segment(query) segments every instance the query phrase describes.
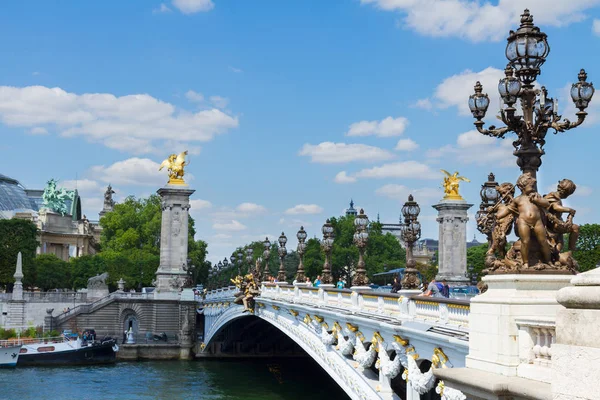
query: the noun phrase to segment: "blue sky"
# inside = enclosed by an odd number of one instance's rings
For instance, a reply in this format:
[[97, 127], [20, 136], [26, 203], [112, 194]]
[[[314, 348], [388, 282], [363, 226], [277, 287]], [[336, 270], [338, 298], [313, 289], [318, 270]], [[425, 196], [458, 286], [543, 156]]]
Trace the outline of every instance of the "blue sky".
[[[522, 8], [529, 7], [538, 26], [548, 34], [551, 51], [539, 80], [559, 102], [559, 111], [574, 120], [574, 111], [566, 91], [584, 66], [592, 82], [600, 75], [600, 0], [542, 1], [503, 0], [487, 3], [463, 0], [295, 0], [190, 0], [140, 1], [32, 2], [3, 2], [0, 11], [0, 130], [3, 159], [1, 173], [15, 178], [28, 188], [42, 188], [49, 178], [59, 178], [67, 188], [76, 185], [82, 194], [84, 213], [96, 220], [105, 186], [111, 182], [118, 200], [128, 195], [148, 196], [167, 181], [166, 175], [155, 170], [168, 153], [189, 149], [189, 183], [194, 190], [191, 214], [197, 219], [198, 237], [209, 242], [210, 260], [222, 259], [238, 246], [268, 236], [272, 241], [284, 230], [289, 238], [288, 247], [296, 248], [295, 234], [302, 224], [310, 236], [318, 235], [326, 217], [341, 215], [351, 197], [373, 220], [379, 212], [382, 222], [396, 223], [406, 197], [412, 192], [422, 207], [423, 237], [438, 237], [434, 210], [430, 207], [442, 198], [440, 168], [459, 172], [473, 181], [461, 187], [464, 197], [478, 208], [480, 186], [492, 170], [500, 181], [515, 181], [519, 174], [510, 140], [490, 140], [475, 132], [466, 102], [476, 80], [481, 80], [493, 101], [485, 121], [493, 121], [498, 105], [497, 83], [506, 64], [504, 52], [508, 30], [517, 28]], [[578, 209], [576, 220], [580, 223], [599, 221], [599, 211], [594, 209], [600, 188], [594, 166], [599, 141], [600, 99], [595, 98], [589, 109], [589, 120], [573, 131], [548, 137], [539, 178], [540, 191], [545, 192], [564, 176], [573, 179], [579, 188], [568, 204]], [[468, 226], [469, 240], [476, 233], [473, 217]]]

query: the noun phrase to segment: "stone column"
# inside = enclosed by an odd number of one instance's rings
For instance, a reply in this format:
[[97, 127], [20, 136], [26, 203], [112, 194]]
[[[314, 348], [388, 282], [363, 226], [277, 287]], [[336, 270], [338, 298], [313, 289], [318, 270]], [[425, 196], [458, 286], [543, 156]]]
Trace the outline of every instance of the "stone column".
[[552, 398], [558, 400], [565, 400], [569, 399], [586, 400], [598, 399], [598, 379], [600, 371], [600, 331], [597, 324], [600, 319], [600, 269], [596, 268], [578, 275], [570, 280], [572, 285], [559, 290], [557, 297], [558, 302], [562, 305], [557, 314], [556, 321], [556, 343], [551, 345], [552, 355]]
[[161, 238], [160, 247], [160, 265], [156, 273], [156, 294], [160, 297], [168, 297], [179, 293], [187, 274], [184, 268], [187, 264], [188, 246], [188, 226], [189, 198], [195, 191], [184, 185], [169, 185], [159, 189], [157, 193], [161, 196], [162, 202]]
[[464, 200], [442, 200], [437, 204], [432, 206], [438, 211], [439, 232], [438, 261], [439, 261], [438, 274], [435, 279], [440, 281], [445, 279], [450, 286], [462, 285], [466, 285], [470, 282], [467, 276], [466, 253], [466, 224], [468, 220], [467, 210], [473, 206]]
[[16, 271], [13, 276], [15, 279], [12, 296], [12, 300], [16, 300], [19, 301], [23, 300], [23, 286], [21, 281], [24, 276], [22, 272], [22, 255], [19, 251], [17, 258]]

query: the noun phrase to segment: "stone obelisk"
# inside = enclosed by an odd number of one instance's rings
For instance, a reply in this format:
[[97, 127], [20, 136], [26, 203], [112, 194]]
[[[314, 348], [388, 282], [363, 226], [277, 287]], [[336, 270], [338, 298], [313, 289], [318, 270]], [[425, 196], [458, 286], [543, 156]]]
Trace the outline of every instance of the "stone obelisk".
[[468, 220], [467, 210], [473, 206], [467, 203], [458, 192], [458, 187], [460, 179], [468, 182], [468, 179], [458, 176], [458, 172], [450, 174], [442, 170], [447, 176], [444, 180], [444, 188], [445, 196], [439, 203], [433, 206], [438, 212], [439, 233], [438, 256], [439, 263], [436, 281], [446, 280], [450, 286], [465, 285], [469, 284], [469, 278], [467, 277], [466, 244], [466, 224]]
[[185, 159], [186, 151], [177, 155], [172, 155], [162, 163], [161, 168], [167, 166], [170, 178], [168, 183], [157, 191], [161, 198], [162, 212], [160, 250], [160, 264], [156, 274], [156, 297], [177, 297], [185, 282], [188, 252], [188, 215], [190, 207], [189, 197], [196, 191], [189, 188], [183, 179], [183, 168], [186, 164]]
[[19, 301], [23, 300], [23, 289], [22, 280], [24, 276], [22, 270], [22, 255], [20, 251], [17, 256], [16, 273], [12, 276], [16, 279], [13, 287], [12, 300], [16, 300]]

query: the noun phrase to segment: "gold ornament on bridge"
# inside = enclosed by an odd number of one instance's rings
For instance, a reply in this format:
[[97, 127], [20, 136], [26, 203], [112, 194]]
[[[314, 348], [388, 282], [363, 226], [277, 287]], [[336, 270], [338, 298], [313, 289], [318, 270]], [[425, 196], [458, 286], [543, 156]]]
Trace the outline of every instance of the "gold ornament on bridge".
[[166, 167], [169, 175], [169, 179], [168, 184], [175, 185], [185, 185], [185, 182], [183, 178], [185, 173], [183, 168], [189, 164], [189, 162], [186, 162], [185, 158], [189, 151], [185, 151], [178, 154], [172, 154], [166, 159], [162, 162], [159, 168], [159, 171]]
[[468, 178], [462, 176], [458, 176], [459, 172], [457, 171], [452, 174], [445, 170], [441, 169], [441, 172], [445, 174], [443, 183], [444, 191], [444, 199], [449, 200], [464, 200], [462, 196], [459, 193], [459, 185], [460, 181], [471, 182]]

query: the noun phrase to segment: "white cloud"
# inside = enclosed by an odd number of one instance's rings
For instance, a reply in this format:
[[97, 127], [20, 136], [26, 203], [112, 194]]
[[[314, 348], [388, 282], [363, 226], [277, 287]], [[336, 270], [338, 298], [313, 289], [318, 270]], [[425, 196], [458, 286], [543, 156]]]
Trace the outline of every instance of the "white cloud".
[[206, 200], [198, 199], [191, 199], [190, 202], [191, 210], [197, 211], [200, 210], [210, 208], [212, 207], [212, 203]]
[[228, 66], [229, 70], [235, 73], [242, 73], [243, 71], [242, 69], [233, 67], [234, 66]]
[[213, 229], [223, 231], [241, 231], [247, 229], [247, 227], [236, 220], [232, 220], [229, 222], [218, 222], [213, 224], [212, 227]]
[[48, 130], [42, 127], [35, 127], [31, 129], [30, 129], [29, 133], [35, 135], [44, 135], [48, 134]]
[[425, 98], [423, 99], [419, 99], [414, 105], [415, 108], [419, 108], [427, 110], [431, 110], [433, 107], [433, 105], [430, 99], [429, 98]]
[[166, 4], [162, 3], [161, 3], [160, 7], [153, 10], [153, 13], [157, 14], [158, 13], [167, 13], [172, 11]]
[[217, 240], [228, 239], [232, 238], [232, 235], [228, 234], [220, 233], [212, 236], [212, 238]]
[[338, 163], [342, 163], [358, 161], [376, 162], [393, 158], [395, 156], [390, 152], [380, 148], [363, 144], [351, 144], [327, 142], [323, 142], [317, 145], [305, 144], [300, 151], [298, 155], [311, 157], [311, 162], [327, 164]]
[[214, 8], [214, 3], [210, 0], [173, 0], [172, 2], [173, 6], [180, 10], [184, 14], [191, 14], [199, 12], [205, 12], [209, 11]]
[[103, 165], [99, 166], [92, 166], [90, 169], [90, 175], [94, 178], [106, 183], [118, 185], [155, 186], [160, 186], [165, 184], [168, 179], [164, 171], [158, 172], [159, 164], [147, 158], [138, 158], [134, 157], [121, 161], [119, 161], [107, 167]]
[[318, 214], [323, 212], [323, 208], [315, 204], [300, 204], [286, 210], [285, 214], [293, 215], [304, 214]]
[[411, 139], [403, 139], [399, 140], [395, 148], [395, 150], [400, 151], [411, 151], [416, 150], [419, 146], [416, 142]]
[[389, 137], [402, 135], [409, 123], [408, 119], [404, 117], [392, 118], [393, 117], [388, 117], [380, 121], [362, 121], [351, 124], [347, 133], [345, 134], [348, 136], [368, 136], [373, 135], [381, 137]]
[[216, 107], [221, 109], [226, 108], [229, 102], [229, 99], [219, 96], [211, 96], [209, 99], [212, 104]]
[[600, 19], [594, 19], [593, 23], [592, 30], [595, 35], [600, 36]]
[[499, 108], [499, 95], [497, 89], [499, 79], [504, 78], [504, 71], [493, 67], [489, 67], [479, 72], [474, 72], [470, 70], [466, 70], [458, 74], [448, 77], [441, 83], [437, 87], [434, 94], [436, 101], [436, 106], [443, 109], [451, 107], [457, 107], [459, 115], [468, 116], [472, 115], [468, 106], [468, 99], [470, 95], [474, 93], [475, 82], [480, 81], [484, 88], [484, 93], [488, 93], [490, 100], [490, 104], [488, 108], [487, 117], [497, 115]]
[[59, 186], [65, 187], [66, 189], [71, 190], [77, 189], [79, 193], [94, 192], [103, 191], [105, 188], [100, 185], [97, 181], [88, 179], [81, 179], [79, 180], [67, 180], [59, 182]]
[[196, 92], [192, 90], [188, 90], [185, 94], [185, 96], [188, 100], [199, 103], [204, 101], [204, 96], [200, 93]]
[[9, 126], [39, 128], [58, 131], [63, 136], [83, 136], [93, 142], [99, 142], [110, 148], [132, 152], [138, 154], [152, 152], [154, 142], [170, 140], [176, 131], [180, 141], [210, 141], [216, 136], [238, 126], [238, 119], [215, 108], [192, 113], [177, 109], [172, 104], [161, 101], [147, 94], [128, 95], [117, 97], [108, 93], [92, 93], [78, 94], [67, 92], [60, 88], [50, 88], [42, 86], [16, 87], [0, 86], [0, 121]]
[[426, 152], [426, 156], [431, 159], [436, 159], [448, 156], [465, 164], [488, 165], [491, 163], [495, 163], [500, 166], [507, 167], [515, 165], [515, 161], [512, 153], [514, 149], [511, 140], [493, 138], [482, 134], [475, 130], [472, 130], [458, 135], [456, 145], [446, 145], [437, 149], [430, 149]]
[[[89, 179], [79, 179], [75, 180], [66, 180], [59, 182], [59, 187], [63, 187], [69, 190], [77, 189], [78, 193], [81, 198], [82, 212], [89, 218], [93, 220], [97, 218], [97, 213], [100, 212], [103, 207], [103, 194], [106, 188], [104, 185], [100, 185], [97, 181]], [[119, 189], [113, 189], [116, 193]]]
[[415, 161], [406, 161], [402, 162], [398, 162], [385, 164], [381, 166], [361, 170], [354, 175], [358, 178], [404, 178], [427, 179], [435, 179], [439, 178], [439, 174], [431, 170], [431, 169], [428, 165]]
[[364, 4], [372, 4], [383, 10], [398, 12], [404, 16], [399, 25], [414, 30], [422, 35], [436, 37], [460, 37], [475, 42], [491, 40], [496, 41], [506, 38], [510, 29], [515, 29], [519, 26], [520, 16], [525, 6], [529, 8], [537, 25], [564, 26], [582, 20], [586, 17], [584, 11], [600, 4], [600, 0], [584, 0], [556, 1], [552, 2], [552, 7], [548, 7], [548, 0], [528, 0], [526, 5], [522, 0], [499, 0], [496, 5], [476, 0], [360, 0]]
[[397, 200], [406, 201], [411, 193], [417, 202], [424, 199], [441, 198], [443, 194], [441, 190], [430, 188], [411, 189], [403, 185], [395, 184], [387, 184], [377, 189], [375, 194]]
[[342, 171], [335, 175], [334, 181], [337, 183], [343, 184], [348, 183], [352, 183], [356, 182], [356, 178], [348, 175], [346, 171]]
[[236, 211], [237, 211], [244, 214], [261, 214], [266, 212], [267, 210], [266, 208], [260, 205], [254, 203], [244, 202], [246, 203], [242, 203], [236, 207]]

